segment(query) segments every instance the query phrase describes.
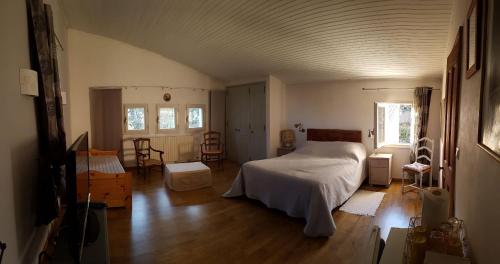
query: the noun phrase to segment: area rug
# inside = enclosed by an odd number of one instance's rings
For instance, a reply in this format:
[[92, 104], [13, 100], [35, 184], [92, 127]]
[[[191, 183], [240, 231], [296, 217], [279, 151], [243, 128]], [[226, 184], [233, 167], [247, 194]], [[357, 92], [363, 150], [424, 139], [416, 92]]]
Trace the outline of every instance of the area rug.
[[339, 210], [345, 212], [358, 215], [364, 215], [375, 216], [376, 211], [380, 205], [384, 197], [385, 193], [381, 192], [375, 192], [363, 190], [357, 190], [354, 194], [343, 206], [341, 206]]

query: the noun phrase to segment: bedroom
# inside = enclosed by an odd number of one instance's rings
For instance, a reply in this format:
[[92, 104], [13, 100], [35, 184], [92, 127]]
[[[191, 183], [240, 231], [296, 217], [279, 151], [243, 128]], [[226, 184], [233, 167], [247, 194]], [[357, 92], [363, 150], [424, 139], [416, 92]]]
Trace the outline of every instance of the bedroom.
[[[60, 91], [60, 110], [66, 151], [83, 133], [88, 132], [88, 148], [111, 151], [122, 170], [116, 173], [118, 185], [103, 186], [91, 181], [103, 176], [89, 173], [90, 192], [96, 200], [102, 194], [107, 204], [107, 235], [108, 261], [112, 263], [203, 263], [318, 262], [351, 263], [356, 261], [357, 253], [373, 251], [370, 238], [374, 227], [380, 227], [379, 235], [386, 243], [385, 254], [393, 249], [389, 238], [392, 228], [408, 228], [410, 218], [421, 214], [423, 199], [419, 190], [401, 193], [401, 186], [414, 181], [413, 177], [401, 181], [404, 165], [411, 163], [412, 146], [423, 125], [417, 125], [417, 90], [429, 93], [425, 135], [434, 142], [430, 172], [419, 183], [441, 187], [450, 190], [450, 214], [465, 222], [472, 263], [493, 263], [500, 246], [498, 236], [500, 167], [497, 134], [483, 135], [489, 123], [498, 128], [498, 112], [484, 112], [488, 97], [481, 98], [495, 65], [491, 62], [488, 25], [498, 13], [492, 1], [302, 1], [118, 1], [44, 0], [52, 9], [55, 53]], [[40, 199], [40, 180], [48, 177], [42, 171], [45, 132], [40, 124], [40, 95], [44, 93], [41, 70], [37, 68], [33, 18], [28, 6], [42, 1], [8, 1], [2, 1], [0, 29], [4, 38], [1, 45], [2, 123], [6, 124], [2, 132], [0, 203], [0, 241], [6, 244], [1, 263], [37, 263], [40, 252], [47, 252], [45, 262], [51, 257], [48, 242], [58, 230], [58, 217], [40, 222], [40, 204], [49, 199]], [[197, 162], [204, 158], [200, 149], [204, 132], [219, 131], [224, 157], [213, 156], [218, 162], [207, 162], [210, 174], [176, 182], [172, 181], [193, 167], [172, 166]], [[152, 147], [164, 153], [152, 152], [153, 168], [136, 168], [137, 157], [133, 141], [137, 138], [150, 138]], [[359, 206], [372, 208], [374, 217], [341, 210], [358, 189], [376, 195], [377, 204], [363, 198]], [[20, 75], [34, 73], [38, 97], [20, 92]], [[447, 111], [445, 97], [457, 99], [454, 131], [446, 129]], [[447, 77], [449, 60], [458, 42], [458, 81], [450, 82]], [[448, 178], [444, 161], [453, 152], [456, 159], [453, 178]], [[471, 41], [470, 14], [478, 18], [477, 42]], [[383, 167], [370, 167], [374, 152], [389, 165]], [[370, 184], [371, 177], [379, 168], [386, 183]], [[225, 198], [238, 188], [238, 181], [243, 187], [237, 198]], [[449, 94], [451, 84], [458, 84], [458, 94]], [[490, 107], [498, 107], [498, 98], [493, 93]], [[326, 180], [343, 178], [344, 189], [341, 183], [332, 184]], [[396, 108], [409, 114], [390, 115]], [[471, 53], [477, 58], [477, 63], [470, 67]], [[175, 187], [188, 189], [198, 184], [194, 190], [174, 191]], [[113, 201], [105, 195], [119, 193]], [[476, 14], [469, 12], [478, 2]], [[475, 45], [477, 53], [469, 52]], [[456, 41], [460, 29], [462, 38]]]

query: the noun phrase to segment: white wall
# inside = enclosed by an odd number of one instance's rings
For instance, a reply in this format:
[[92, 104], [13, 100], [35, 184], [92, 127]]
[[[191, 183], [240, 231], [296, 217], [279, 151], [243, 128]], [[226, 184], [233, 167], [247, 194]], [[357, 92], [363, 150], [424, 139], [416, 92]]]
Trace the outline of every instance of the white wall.
[[[43, 245], [48, 230], [46, 226], [35, 227], [36, 209], [36, 186], [38, 174], [38, 141], [34, 97], [21, 95], [19, 88], [19, 68], [31, 68], [29, 49], [26, 1], [4, 1], [0, 10], [0, 35], [5, 36], [0, 43], [0, 60], [2, 64], [0, 68], [0, 80], [1, 84], [0, 95], [1, 100], [0, 105], [1, 112], [0, 121], [3, 125], [1, 140], [0, 159], [0, 240], [7, 243], [7, 248], [2, 263], [35, 263], [40, 249]], [[45, 1], [52, 5], [56, 33], [60, 39], [65, 50], [66, 22], [64, 17], [61, 13], [57, 1]], [[65, 54], [58, 48], [59, 67], [61, 80], [65, 90], [66, 71]]]
[[[303, 123], [305, 128], [325, 128], [362, 130], [362, 140], [370, 154], [373, 150], [373, 138], [368, 138], [368, 129], [374, 128], [374, 102], [413, 102], [413, 90], [362, 91], [362, 88], [401, 88], [423, 86], [428, 86], [440, 89], [441, 85], [441, 80], [423, 80], [402, 80], [374, 80], [340, 81], [324, 83], [315, 83], [288, 85], [286, 91], [286, 96], [288, 128], [293, 128], [294, 123]], [[428, 132], [428, 136], [434, 139], [436, 146], [433, 160], [434, 166], [433, 174], [435, 178], [438, 173], [438, 167], [439, 156], [437, 148], [440, 132], [440, 91], [433, 91], [431, 102]], [[381, 147], [377, 152], [393, 154], [392, 176], [400, 179], [402, 165], [409, 163], [409, 148]], [[299, 147], [305, 143], [306, 133], [300, 133], [296, 129], [297, 143]]]
[[112, 86], [155, 86], [188, 87], [211, 89], [223, 88], [222, 84], [209, 76], [184, 65], [154, 53], [130, 45], [119, 41], [71, 29], [68, 33], [70, 100], [71, 98], [71, 133], [73, 140], [82, 133], [90, 130], [89, 87]]
[[266, 84], [266, 121], [267, 135], [266, 140], [267, 156], [268, 158], [275, 157], [277, 153], [277, 149], [280, 145], [280, 132], [284, 125], [284, 118], [286, 115], [285, 107], [286, 105], [283, 101], [284, 96], [286, 87], [285, 83], [279, 79], [269, 74]]
[[[460, 156], [456, 162], [455, 189], [456, 187], [455, 212], [456, 216], [464, 220], [473, 255], [476, 263], [496, 263], [498, 259], [498, 251], [500, 247], [500, 240], [498, 236], [500, 232], [500, 209], [499, 205], [500, 195], [498, 189], [500, 185], [500, 163], [477, 145], [479, 117], [479, 106], [482, 69], [469, 79], [465, 79], [465, 41], [462, 41], [462, 62], [459, 123], [457, 144], [460, 149]], [[454, 2], [448, 40], [447, 54], [451, 51], [459, 27], [464, 25], [470, 0], [458, 0]], [[463, 38], [467, 39], [465, 31]], [[443, 90], [443, 98], [445, 94]]]

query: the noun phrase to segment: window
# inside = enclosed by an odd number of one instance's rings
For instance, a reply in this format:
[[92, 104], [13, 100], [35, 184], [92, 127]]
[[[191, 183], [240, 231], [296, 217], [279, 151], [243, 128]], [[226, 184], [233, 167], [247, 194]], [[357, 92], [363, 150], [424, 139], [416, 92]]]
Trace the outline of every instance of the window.
[[168, 105], [157, 105], [157, 126], [158, 132], [174, 132], [177, 130], [178, 126], [178, 113], [177, 108], [176, 106]]
[[147, 105], [125, 105], [124, 108], [125, 114], [124, 112], [125, 120], [125, 133], [146, 133], [148, 127], [147, 116], [148, 112]]
[[203, 129], [205, 125], [204, 123], [205, 121], [205, 109], [204, 105], [188, 105], [187, 108], [186, 112], [187, 116], [186, 118], [187, 126], [188, 129]]
[[409, 146], [413, 139], [413, 125], [414, 121], [412, 104], [408, 103], [376, 103], [376, 149], [385, 145], [407, 145]]

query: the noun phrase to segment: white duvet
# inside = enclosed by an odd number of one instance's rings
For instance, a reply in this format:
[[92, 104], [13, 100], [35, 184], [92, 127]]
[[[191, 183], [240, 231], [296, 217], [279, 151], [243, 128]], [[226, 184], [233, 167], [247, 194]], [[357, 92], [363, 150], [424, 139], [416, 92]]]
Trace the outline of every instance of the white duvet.
[[304, 230], [305, 234], [312, 237], [333, 235], [336, 228], [331, 212], [336, 207], [342, 204], [359, 188], [365, 177], [365, 171], [366, 150], [363, 144], [348, 142], [322, 142], [308, 141], [305, 147], [287, 155], [275, 158], [246, 162], [242, 167], [231, 188], [222, 196], [231, 197], [245, 195], [249, 198], [259, 200], [271, 208], [275, 208], [286, 212], [289, 216], [304, 218], [307, 222]]

